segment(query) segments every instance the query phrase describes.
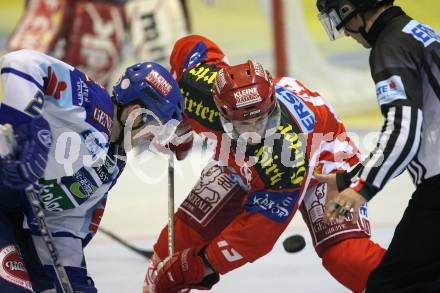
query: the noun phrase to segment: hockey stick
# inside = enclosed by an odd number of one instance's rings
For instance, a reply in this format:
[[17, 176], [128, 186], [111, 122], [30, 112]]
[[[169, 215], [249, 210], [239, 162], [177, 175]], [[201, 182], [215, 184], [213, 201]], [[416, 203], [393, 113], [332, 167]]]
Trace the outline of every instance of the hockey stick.
[[37, 220], [41, 235], [44, 241], [50, 256], [52, 259], [54, 270], [63, 293], [74, 293], [72, 287], [65, 269], [60, 262], [58, 253], [53, 241], [51, 234], [49, 232], [45, 219], [43, 208], [35, 193], [33, 186], [32, 185], [25, 189], [26, 195], [31, 207], [34, 214]]
[[[168, 164], [168, 254], [170, 258], [175, 252], [174, 231], [174, 154], [172, 151], [169, 155]], [[178, 289], [177, 293], [182, 293], [182, 291]]]
[[146, 250], [138, 248], [132, 245], [115, 234], [108, 230], [101, 227], [97, 228], [103, 233], [109, 237], [127, 248], [140, 255], [148, 259], [152, 256], [154, 252], [151, 250]]
[[169, 257], [173, 255], [175, 251], [174, 240], [174, 153], [169, 154], [168, 165], [168, 251]]
[[[58, 252], [48, 228], [45, 218], [42, 205], [35, 193], [35, 191], [32, 185], [30, 185], [24, 190], [38, 224], [41, 234], [53, 263], [54, 270], [63, 293], [74, 293], [69, 279], [65, 269], [60, 262]], [[17, 145], [12, 126], [8, 124], [0, 125], [0, 157], [13, 157], [17, 150]]]

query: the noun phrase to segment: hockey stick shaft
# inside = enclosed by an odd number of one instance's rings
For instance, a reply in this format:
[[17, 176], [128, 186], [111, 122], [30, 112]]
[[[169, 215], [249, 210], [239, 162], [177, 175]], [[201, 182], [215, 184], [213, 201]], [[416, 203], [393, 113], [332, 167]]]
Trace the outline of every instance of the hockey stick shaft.
[[[174, 232], [174, 153], [170, 153], [168, 161], [168, 254], [171, 258], [175, 251]], [[178, 289], [177, 293], [182, 293], [182, 291]]]
[[154, 252], [151, 250], [146, 250], [138, 248], [132, 245], [118, 236], [112, 232], [108, 230], [101, 227], [97, 228], [103, 233], [117, 242], [136, 253], [148, 259], [152, 256]]
[[24, 190], [34, 214], [37, 220], [41, 234], [53, 263], [54, 270], [63, 293], [74, 293], [69, 279], [65, 269], [62, 265], [59, 259], [59, 255], [51, 235], [47, 226], [42, 206], [40, 202], [37, 198], [33, 187], [30, 186]]
[[168, 163], [168, 250], [169, 256], [173, 255], [175, 251], [174, 240], [174, 155], [172, 152], [169, 156]]

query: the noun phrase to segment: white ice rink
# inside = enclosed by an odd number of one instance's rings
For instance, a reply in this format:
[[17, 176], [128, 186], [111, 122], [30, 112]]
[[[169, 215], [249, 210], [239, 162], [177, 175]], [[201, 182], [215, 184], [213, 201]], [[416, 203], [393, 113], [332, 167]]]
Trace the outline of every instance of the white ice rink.
[[[338, 293], [351, 292], [332, 278], [322, 266], [318, 257], [314, 251], [307, 229], [297, 228], [286, 231], [269, 254], [253, 263], [242, 267], [221, 277], [220, 282], [209, 292], [222, 293], [261, 293], [272, 292], [283, 293], [287, 292], [298, 293]], [[93, 242], [86, 251], [86, 257], [90, 273], [93, 277], [99, 291], [104, 293], [141, 292], [142, 284], [146, 269], [147, 261], [143, 258], [110, 240]], [[301, 252], [293, 254], [287, 254], [282, 247], [282, 241], [288, 236], [299, 233], [305, 237], [307, 245]], [[393, 227], [381, 227], [373, 230], [374, 235], [373, 240], [386, 247], [390, 241], [393, 231]], [[151, 240], [137, 240], [132, 243], [139, 247], [151, 247], [153, 243]]]
[[[296, 292], [303, 293], [321, 292], [332, 293], [349, 291], [337, 283], [325, 270], [321, 265], [320, 260], [314, 251], [308, 232], [298, 213], [271, 253], [252, 264], [249, 264], [222, 277], [220, 283], [215, 286], [212, 292], [223, 293], [238, 292], [242, 293], [275, 292]], [[142, 248], [151, 248], [156, 237], [167, 221], [167, 160], [163, 157], [148, 155], [133, 159], [110, 194], [107, 207], [101, 225]], [[99, 291], [105, 293], [140, 292], [146, 268], [146, 260], [99, 233], [86, 250], [86, 259], [90, 272], [96, 283]], [[373, 240], [386, 247], [391, 239], [396, 224], [401, 217], [413, 188], [408, 175], [405, 173], [392, 182], [374, 198], [370, 205], [369, 214], [372, 224]], [[202, 156], [200, 152], [194, 152], [185, 161], [177, 163], [175, 172], [176, 182], [176, 208], [188, 193], [199, 176], [200, 170], [206, 163], [209, 156]], [[305, 237], [307, 244], [304, 250], [296, 254], [288, 254], [283, 251], [282, 240], [292, 234], [300, 234]]]

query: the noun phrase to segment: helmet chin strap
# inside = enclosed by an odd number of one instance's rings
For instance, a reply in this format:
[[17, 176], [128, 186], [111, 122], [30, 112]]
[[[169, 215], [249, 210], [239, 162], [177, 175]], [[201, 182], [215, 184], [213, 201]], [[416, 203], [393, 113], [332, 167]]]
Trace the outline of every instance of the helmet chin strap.
[[363, 14], [360, 14], [362, 19], [363, 25], [357, 30], [353, 30], [346, 27], [344, 29], [348, 32], [352, 33], [353, 34], [357, 34], [361, 36], [363, 40], [364, 45], [368, 48], [371, 48], [372, 46], [372, 42], [365, 28], [366, 24], [365, 17]]
[[360, 35], [362, 36], [365, 41], [365, 43], [367, 46], [367, 48], [372, 48], [372, 43], [373, 43], [369, 36], [370, 35], [366, 32], [365, 27], [361, 27], [359, 30]]

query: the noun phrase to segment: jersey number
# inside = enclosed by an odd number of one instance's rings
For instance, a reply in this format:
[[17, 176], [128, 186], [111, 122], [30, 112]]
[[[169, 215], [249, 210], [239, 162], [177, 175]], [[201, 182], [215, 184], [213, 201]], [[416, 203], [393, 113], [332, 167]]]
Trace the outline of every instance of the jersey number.
[[224, 256], [229, 262], [233, 262], [239, 260], [243, 258], [234, 248], [230, 247], [227, 241], [222, 240], [224, 241], [219, 241], [217, 244], [219, 248], [221, 248], [225, 247], [225, 248], [221, 250], [221, 251]]
[[40, 92], [38, 92], [26, 107], [24, 111], [32, 116], [37, 116], [39, 115], [42, 108], [43, 108], [44, 102], [43, 94]]

